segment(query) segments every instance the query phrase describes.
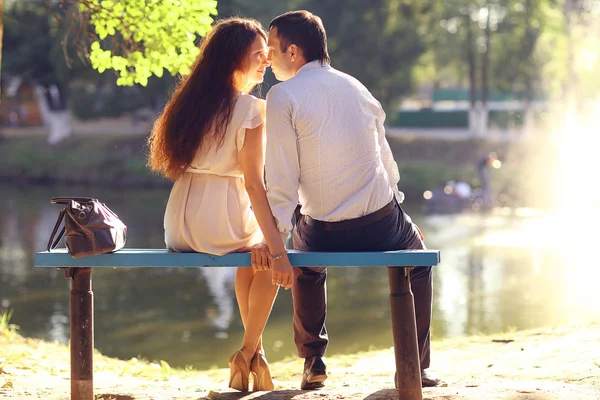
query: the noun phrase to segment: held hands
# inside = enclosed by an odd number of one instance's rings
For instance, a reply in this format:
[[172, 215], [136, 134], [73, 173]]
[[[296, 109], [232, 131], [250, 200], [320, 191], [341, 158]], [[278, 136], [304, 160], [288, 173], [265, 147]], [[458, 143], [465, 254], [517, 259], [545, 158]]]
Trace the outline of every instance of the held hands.
[[255, 271], [266, 271], [271, 269], [271, 263], [269, 257], [269, 250], [267, 245], [262, 243], [254, 246], [250, 249], [251, 253], [251, 264]]
[[282, 257], [276, 260], [271, 260], [272, 270], [272, 281], [273, 285], [280, 286], [287, 290], [291, 288], [293, 280], [293, 270], [286, 252]]
[[264, 244], [258, 244], [251, 248], [251, 263], [253, 268], [257, 271], [265, 271], [272, 270], [272, 285], [280, 286], [287, 290], [292, 287], [293, 277], [293, 270], [286, 252], [276, 259], [271, 259], [268, 247]]

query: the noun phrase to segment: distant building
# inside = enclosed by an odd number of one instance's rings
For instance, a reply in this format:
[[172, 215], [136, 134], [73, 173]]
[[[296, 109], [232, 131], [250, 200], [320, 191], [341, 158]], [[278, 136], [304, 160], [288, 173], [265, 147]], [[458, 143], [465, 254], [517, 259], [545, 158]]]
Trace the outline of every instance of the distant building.
[[19, 127], [36, 126], [44, 125], [41, 112], [34, 90], [34, 86], [32, 83], [25, 81], [20, 78], [9, 78], [2, 82], [2, 88], [0, 108], [0, 121], [2, 125]]
[[[389, 113], [386, 121], [389, 126], [412, 128], [455, 128], [464, 129], [469, 128], [470, 119], [469, 114], [470, 107], [469, 90], [461, 87], [439, 88], [423, 86], [417, 88], [413, 96], [402, 101], [397, 111]], [[504, 129], [520, 128], [524, 123], [527, 104], [523, 93], [512, 92], [490, 89], [488, 96], [486, 109], [489, 113], [484, 126], [488, 127], [492, 126]], [[533, 101], [530, 108], [538, 117], [548, 109], [548, 100], [542, 96], [537, 96]], [[481, 94], [477, 93], [476, 102], [480, 102]]]
[[[455, 87], [443, 88], [424, 87], [418, 87], [413, 96], [404, 100], [400, 105], [400, 110], [416, 110], [427, 109], [437, 111], [461, 111], [468, 110], [470, 106], [469, 92], [468, 88]], [[488, 110], [510, 110], [512, 111], [525, 109], [525, 98], [524, 93], [513, 92], [491, 89], [488, 95]], [[544, 108], [547, 104], [547, 100], [544, 96], [538, 95], [534, 100], [532, 106], [535, 108]], [[476, 99], [480, 100], [480, 93], [476, 93]]]

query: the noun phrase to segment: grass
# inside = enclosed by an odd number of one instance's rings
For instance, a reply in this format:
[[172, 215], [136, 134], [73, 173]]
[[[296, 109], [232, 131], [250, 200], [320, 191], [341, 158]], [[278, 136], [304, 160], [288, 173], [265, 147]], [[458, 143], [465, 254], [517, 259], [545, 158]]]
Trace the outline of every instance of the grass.
[[9, 339], [17, 334], [15, 333], [19, 330], [19, 326], [10, 323], [13, 315], [13, 310], [11, 309], [7, 311], [3, 311], [0, 315], [0, 335], [4, 336]]
[[54, 146], [48, 146], [43, 137], [24, 137], [4, 138], [0, 149], [0, 180], [18, 183], [58, 183], [107, 186], [165, 187], [169, 183], [156, 175], [150, 173], [146, 167], [146, 155], [145, 138], [140, 136], [120, 137], [105, 135], [96, 135], [92, 136], [78, 136]]

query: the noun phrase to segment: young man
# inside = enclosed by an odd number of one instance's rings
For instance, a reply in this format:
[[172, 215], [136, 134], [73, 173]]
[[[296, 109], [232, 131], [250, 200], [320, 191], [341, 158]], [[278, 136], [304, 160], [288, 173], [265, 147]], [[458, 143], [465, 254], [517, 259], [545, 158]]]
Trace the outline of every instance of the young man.
[[[281, 234], [284, 240], [292, 228], [292, 215], [296, 217], [293, 239], [294, 249], [306, 251], [377, 251], [411, 249], [424, 249], [421, 233], [399, 206], [405, 196], [398, 190], [399, 172], [385, 137], [384, 124], [385, 114], [380, 104], [358, 80], [331, 67], [327, 47], [326, 33], [320, 18], [307, 11], [292, 11], [276, 17], [270, 24], [268, 43], [272, 70], [280, 83], [272, 87], [267, 96], [266, 130], [267, 134], [266, 175], [269, 202]], [[294, 338], [300, 357], [305, 358], [301, 389], [322, 388], [327, 375], [323, 357], [328, 341], [325, 325], [326, 311], [326, 268], [294, 268], [295, 280], [292, 287], [294, 310]], [[411, 277], [415, 306], [423, 386], [434, 386], [439, 382], [424, 371], [430, 365], [430, 333], [432, 294], [432, 273], [430, 268], [417, 268]]]

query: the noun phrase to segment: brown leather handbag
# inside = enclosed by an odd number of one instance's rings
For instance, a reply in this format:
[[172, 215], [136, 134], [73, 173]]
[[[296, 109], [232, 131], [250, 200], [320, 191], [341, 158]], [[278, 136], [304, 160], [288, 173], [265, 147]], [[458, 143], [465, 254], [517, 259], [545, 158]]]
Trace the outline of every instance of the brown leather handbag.
[[[126, 240], [127, 228], [117, 215], [104, 204], [93, 198], [79, 197], [58, 197], [51, 199], [51, 203], [64, 205], [55, 225], [47, 247], [48, 252], [55, 249], [64, 234], [67, 249], [73, 258], [78, 258], [116, 251], [124, 247]], [[56, 234], [64, 218], [64, 225], [60, 233]]]

